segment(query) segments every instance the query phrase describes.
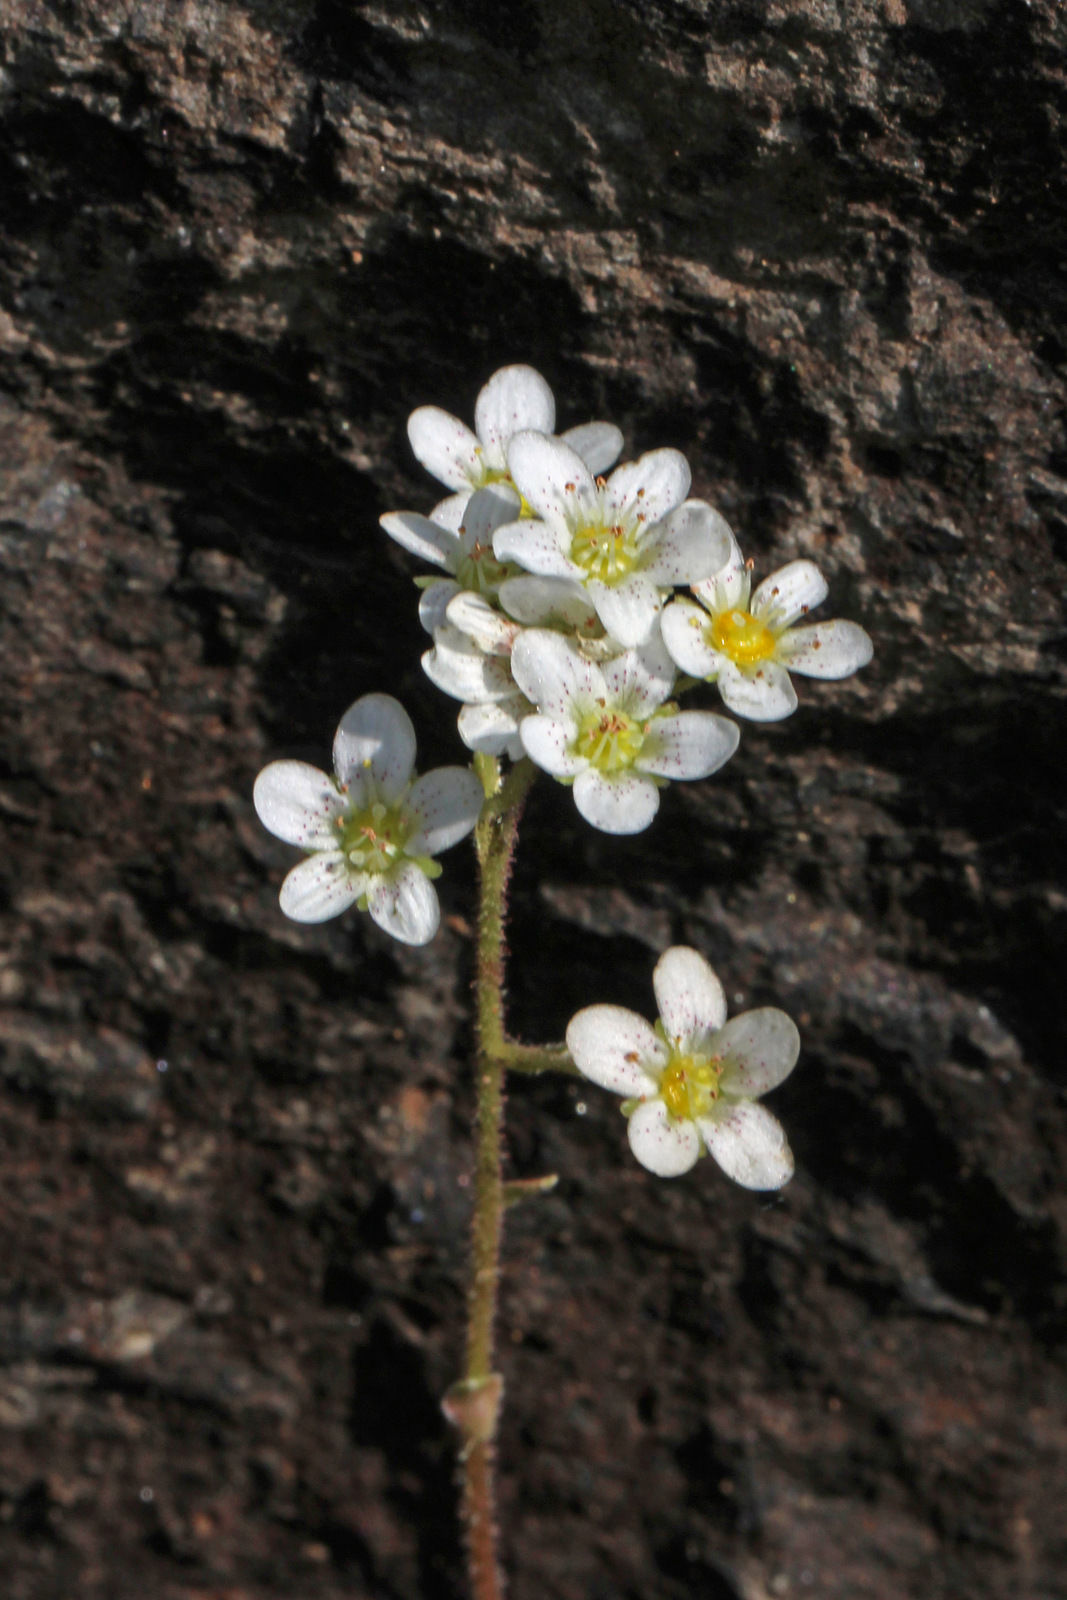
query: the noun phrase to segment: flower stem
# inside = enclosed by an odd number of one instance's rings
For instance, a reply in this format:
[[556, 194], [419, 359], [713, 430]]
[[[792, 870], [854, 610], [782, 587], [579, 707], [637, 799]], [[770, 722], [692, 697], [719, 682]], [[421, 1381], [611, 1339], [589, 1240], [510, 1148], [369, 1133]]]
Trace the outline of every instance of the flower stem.
[[500, 1249], [506, 1198], [501, 1166], [504, 1084], [509, 1052], [504, 1025], [505, 931], [507, 891], [521, 809], [537, 771], [527, 759], [517, 764], [501, 787], [490, 795], [474, 834], [480, 871], [476, 982], [476, 1142], [472, 1244], [465, 1376], [447, 1395], [444, 1409], [462, 1432], [463, 1503], [472, 1600], [500, 1600], [503, 1592], [497, 1553], [494, 1481], [494, 1448], [502, 1381], [493, 1369]]

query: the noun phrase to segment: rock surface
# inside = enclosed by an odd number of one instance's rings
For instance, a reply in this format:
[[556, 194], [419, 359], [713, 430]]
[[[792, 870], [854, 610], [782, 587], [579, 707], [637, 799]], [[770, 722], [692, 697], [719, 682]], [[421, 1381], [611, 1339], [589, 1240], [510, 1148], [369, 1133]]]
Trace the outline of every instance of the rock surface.
[[428, 950], [403, 951], [356, 918], [308, 930], [283, 921], [275, 891], [290, 854], [259, 829], [248, 798], [256, 769], [281, 753], [323, 762], [338, 714], [360, 693], [387, 688], [412, 709], [425, 765], [458, 758], [452, 719], [420, 672], [410, 562], [378, 532], [379, 511], [434, 501], [403, 437], [407, 411], [426, 401], [468, 416], [479, 384], [504, 361], [530, 360], [554, 385], [564, 426], [600, 414], [622, 425], [630, 452], [677, 445], [762, 570], [803, 555], [828, 573], [833, 612], [863, 621], [878, 653], [860, 680], [807, 687], [789, 723], [750, 730], [722, 775], [669, 793], [653, 830], [622, 844], [589, 833], [555, 785], [534, 792], [513, 895], [512, 1020], [528, 1038], [558, 1038], [574, 1009], [599, 998], [651, 1008], [651, 965], [669, 941], [699, 945], [739, 1006], [776, 1002], [799, 1018], [805, 1054], [775, 1102], [799, 1157], [797, 1179], [775, 1200], [733, 1191], [709, 1163], [678, 1183], [656, 1183], [629, 1159], [615, 1099], [553, 1080], [516, 1084], [509, 1103], [509, 1170], [561, 1173], [557, 1191], [510, 1214], [503, 1315], [502, 1521], [512, 1600], [1049, 1599], [1064, 1589], [1064, 873], [1067, 260], [1067, 14], [1056, 0], [541, 0], [519, 7], [464, 0], [24, 0], [0, 22], [0, 533], [3, 702], [0, 889], [0, 1555], [10, 1600], [452, 1600], [463, 1592], [448, 1432], [437, 1401], [458, 1370], [469, 1148], [470, 860], [446, 857], [444, 933]]

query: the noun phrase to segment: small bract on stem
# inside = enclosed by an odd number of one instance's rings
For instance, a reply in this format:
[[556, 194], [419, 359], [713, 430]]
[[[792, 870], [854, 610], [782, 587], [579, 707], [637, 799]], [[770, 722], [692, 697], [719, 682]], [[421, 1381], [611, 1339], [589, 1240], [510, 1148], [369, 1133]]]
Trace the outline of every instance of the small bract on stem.
[[502, 1226], [507, 1207], [553, 1188], [555, 1173], [504, 1179], [502, 1153], [506, 1073], [575, 1073], [622, 1097], [631, 1150], [649, 1173], [676, 1179], [708, 1151], [726, 1175], [748, 1190], [778, 1189], [789, 1180], [794, 1162], [782, 1127], [760, 1101], [794, 1069], [801, 1043], [787, 1014], [769, 1006], [727, 1020], [723, 988], [701, 951], [678, 945], [663, 953], [652, 976], [659, 1020], [614, 1005], [588, 1005], [570, 1020], [564, 1045], [527, 1044], [508, 1037], [505, 1018], [507, 898], [520, 818], [530, 788], [541, 771], [570, 789], [581, 818], [607, 835], [635, 834], [652, 825], [669, 782], [702, 780], [722, 769], [739, 747], [739, 725], [705, 706], [682, 710], [678, 699], [712, 683], [728, 711], [753, 722], [778, 720], [798, 709], [790, 673], [827, 680], [848, 676], [871, 659], [869, 636], [852, 622], [805, 623], [828, 589], [811, 560], [794, 560], [751, 591], [750, 566], [720, 513], [690, 494], [692, 472], [680, 451], [660, 448], [615, 468], [623, 436], [610, 422], [590, 422], [555, 436], [555, 399], [540, 373], [520, 364], [496, 372], [477, 397], [474, 429], [437, 407], [420, 407], [409, 419], [409, 438], [418, 460], [452, 492], [428, 512], [386, 512], [381, 526], [403, 549], [437, 570], [420, 578], [419, 619], [434, 641], [421, 660], [429, 681], [461, 704], [456, 728], [472, 762], [415, 777], [415, 732], [407, 712], [389, 694], [366, 692], [346, 711], [335, 736], [332, 775], [298, 760], [272, 761], [255, 780], [254, 806], [268, 830], [305, 853], [281, 884], [281, 908], [298, 923], [320, 923], [354, 906], [405, 945], [425, 945], [440, 927], [437, 856], [473, 833], [479, 883], [475, 965], [475, 1153], [465, 1368], [442, 1402], [458, 1431], [471, 1600], [501, 1600], [503, 1585], [497, 1550], [493, 1457], [504, 1384], [495, 1357]]

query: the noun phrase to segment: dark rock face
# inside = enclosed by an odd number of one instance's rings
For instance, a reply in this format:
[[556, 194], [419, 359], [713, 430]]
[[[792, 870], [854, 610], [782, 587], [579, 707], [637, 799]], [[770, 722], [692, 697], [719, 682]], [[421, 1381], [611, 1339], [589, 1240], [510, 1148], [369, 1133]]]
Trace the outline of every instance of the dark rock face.
[[421, 675], [410, 562], [378, 532], [379, 511], [434, 502], [403, 440], [407, 410], [427, 401], [468, 416], [479, 384], [504, 361], [532, 361], [556, 388], [563, 426], [602, 414], [624, 427], [629, 453], [674, 444], [762, 571], [811, 555], [831, 578], [831, 612], [864, 622], [878, 653], [859, 680], [808, 687], [789, 723], [745, 730], [740, 753], [714, 781], [669, 790], [654, 829], [628, 842], [593, 835], [547, 780], [530, 802], [513, 902], [512, 1020], [531, 1039], [557, 1038], [577, 1006], [607, 999], [651, 1009], [651, 966], [670, 941], [703, 949], [738, 1007], [776, 1002], [799, 1019], [805, 1054], [773, 1104], [792, 1134], [799, 1176], [773, 1201], [732, 1190], [709, 1162], [678, 1183], [656, 1183], [629, 1159], [614, 1099], [558, 1082], [517, 1083], [508, 1105], [511, 1171], [561, 1173], [557, 1193], [511, 1213], [501, 1330], [508, 1407], [501, 1451], [504, 1544], [514, 1600], [796, 1596], [1035, 1600], [1063, 1592], [1064, 863], [1067, 262], [1067, 15], [1056, 0], [537, 0], [529, 5], [357, 0], [23, 0], [0, 26], [0, 539], [4, 721], [0, 789], [0, 1230], [0, 1551], [11, 1600], [451, 1599], [463, 1590], [443, 1392], [459, 1367], [469, 1143], [470, 857], [446, 857], [444, 933], [426, 951], [403, 951], [357, 918], [300, 930], [276, 909], [287, 852], [258, 827], [248, 799], [255, 770], [279, 753], [323, 761], [340, 711], [371, 688], [398, 693], [418, 724], [423, 765], [459, 758], [451, 714]]

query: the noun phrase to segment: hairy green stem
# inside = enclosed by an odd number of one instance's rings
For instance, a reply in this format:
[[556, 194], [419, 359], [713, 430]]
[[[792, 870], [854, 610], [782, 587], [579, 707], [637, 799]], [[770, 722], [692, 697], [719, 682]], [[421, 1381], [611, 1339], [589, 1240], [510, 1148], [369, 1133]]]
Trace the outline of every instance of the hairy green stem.
[[473, 1600], [499, 1600], [503, 1592], [497, 1553], [493, 1464], [501, 1381], [493, 1369], [500, 1251], [504, 1210], [508, 1202], [500, 1166], [505, 1074], [518, 1047], [508, 1045], [504, 1026], [505, 934], [507, 892], [521, 808], [536, 774], [532, 762], [521, 761], [500, 788], [487, 785], [488, 797], [475, 837], [480, 873], [476, 982], [476, 1146], [466, 1366], [464, 1379], [450, 1393], [445, 1407], [462, 1432], [463, 1502]]
[[581, 1076], [565, 1045], [541, 1047], [526, 1045], [507, 1040], [501, 1049], [500, 1056], [507, 1070], [533, 1075], [549, 1072], [554, 1072], [577, 1077]]

